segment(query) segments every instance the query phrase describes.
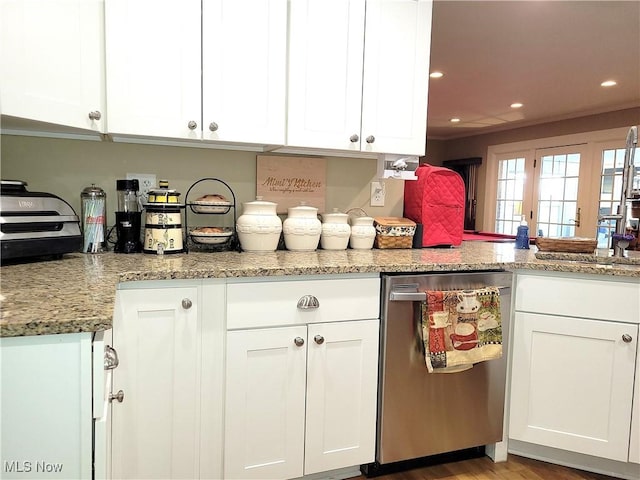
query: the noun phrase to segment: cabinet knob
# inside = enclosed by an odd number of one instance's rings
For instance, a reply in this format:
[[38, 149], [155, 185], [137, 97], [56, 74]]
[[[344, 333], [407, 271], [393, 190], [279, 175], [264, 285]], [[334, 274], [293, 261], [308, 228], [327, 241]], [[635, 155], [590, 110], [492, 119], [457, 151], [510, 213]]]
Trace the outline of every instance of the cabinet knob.
[[631, 335], [627, 334], [623, 334], [622, 337], [623, 342], [628, 343], [632, 342], [633, 339]]
[[215, 122], [211, 122], [209, 125], [209, 130], [213, 132], [217, 131], [219, 127], [217, 123]]
[[315, 343], [319, 344], [317, 345], [321, 345], [323, 344], [325, 340], [323, 336], [319, 335], [316, 335], [314, 338]]
[[104, 370], [110, 370], [115, 369], [119, 365], [119, 361], [117, 353], [115, 349], [109, 345], [105, 345], [104, 364]]
[[296, 337], [294, 340], [295, 345], [299, 347], [304, 345], [304, 339], [301, 337]]
[[122, 403], [124, 399], [124, 392], [121, 390], [119, 390], [116, 394], [110, 393], [109, 396], [109, 402], [113, 402], [113, 400], [117, 400], [120, 403]]
[[189, 121], [188, 126], [189, 129], [191, 130], [195, 130], [197, 127], [197, 122], [193, 121]]
[[350, 142], [355, 143], [359, 141], [359, 136], [356, 134], [352, 134], [350, 138]]
[[101, 119], [101, 112], [99, 111], [93, 111], [88, 114], [90, 120], [92, 120], [97, 121]]
[[375, 141], [375, 137], [373, 135], [369, 135], [371, 136], [366, 137], [366, 142], [370, 144], [374, 143]]
[[184, 298], [181, 303], [182, 303], [182, 307], [185, 309], [190, 309], [192, 306], [192, 301], [188, 298]]
[[305, 295], [300, 298], [297, 304], [297, 308], [306, 310], [307, 309], [315, 309], [319, 308], [319, 300], [315, 296], [311, 295]]

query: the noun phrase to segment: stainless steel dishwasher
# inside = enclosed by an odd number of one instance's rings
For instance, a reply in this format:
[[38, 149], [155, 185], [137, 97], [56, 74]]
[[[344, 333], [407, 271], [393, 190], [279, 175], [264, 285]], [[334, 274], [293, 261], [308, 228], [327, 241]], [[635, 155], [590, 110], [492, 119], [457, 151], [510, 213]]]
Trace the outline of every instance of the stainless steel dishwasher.
[[[512, 273], [499, 272], [438, 273], [401, 275], [382, 275], [380, 378], [378, 410], [376, 462], [362, 466], [362, 472], [369, 476], [378, 475], [384, 465], [483, 446], [502, 440], [507, 348], [509, 336]], [[424, 290], [458, 290], [483, 288], [489, 286], [500, 287], [500, 310], [502, 321], [503, 358], [478, 363], [468, 370], [457, 373], [429, 373], [425, 365], [424, 350], [421, 337], [420, 304], [426, 297]]]

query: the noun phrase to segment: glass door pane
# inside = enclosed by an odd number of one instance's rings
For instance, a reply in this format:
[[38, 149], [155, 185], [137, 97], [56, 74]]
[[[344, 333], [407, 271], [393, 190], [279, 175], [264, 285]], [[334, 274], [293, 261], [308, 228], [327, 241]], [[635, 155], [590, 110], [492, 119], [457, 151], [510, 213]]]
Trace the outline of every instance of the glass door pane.
[[523, 212], [523, 203], [525, 183], [525, 158], [521, 157], [498, 160], [498, 169], [495, 230], [496, 233], [515, 235], [522, 218]]
[[[622, 192], [622, 179], [624, 164], [624, 160], [625, 148], [612, 148], [602, 150], [601, 174], [598, 215], [610, 215], [617, 214], [620, 203]], [[611, 248], [610, 239], [615, 230], [616, 220], [604, 220], [598, 222], [597, 234], [598, 248]], [[634, 167], [634, 180], [640, 176], [640, 166], [636, 160]], [[637, 148], [634, 155], [634, 159], [640, 158], [640, 148]]]
[[540, 155], [535, 155], [539, 160], [539, 175], [537, 181], [538, 200], [536, 230], [539, 235], [553, 237], [570, 237], [576, 235], [576, 225], [578, 218], [578, 192], [581, 155], [575, 147], [565, 147], [551, 152], [542, 150]]

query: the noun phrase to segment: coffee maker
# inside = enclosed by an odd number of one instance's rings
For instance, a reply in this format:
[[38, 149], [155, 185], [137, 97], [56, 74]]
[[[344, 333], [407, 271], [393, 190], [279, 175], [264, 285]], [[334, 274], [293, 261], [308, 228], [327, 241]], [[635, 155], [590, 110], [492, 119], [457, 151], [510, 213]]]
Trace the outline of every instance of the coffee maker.
[[136, 253], [142, 251], [142, 245], [140, 240], [141, 224], [141, 213], [138, 199], [139, 183], [137, 179], [116, 180], [118, 211], [115, 212], [116, 220], [116, 228], [117, 240], [114, 247], [114, 252], [119, 253]]

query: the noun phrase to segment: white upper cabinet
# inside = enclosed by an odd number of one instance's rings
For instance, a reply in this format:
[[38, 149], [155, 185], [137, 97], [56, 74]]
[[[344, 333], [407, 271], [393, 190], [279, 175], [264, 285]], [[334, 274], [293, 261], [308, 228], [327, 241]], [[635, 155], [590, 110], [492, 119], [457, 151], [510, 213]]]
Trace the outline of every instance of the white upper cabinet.
[[360, 127], [362, 92], [362, 74], [364, 39], [365, 0], [301, 0], [290, 3], [288, 114], [287, 145], [291, 146], [338, 149], [360, 151]]
[[286, 0], [217, 0], [205, 1], [187, 0], [182, 2], [141, 0], [106, 0], [107, 88], [109, 111], [109, 132], [116, 134], [170, 138], [186, 140], [209, 140], [229, 143], [280, 144], [284, 143], [286, 59], [286, 33], [287, 9]]
[[331, 0], [302, 0], [291, 3], [290, 14], [288, 112], [287, 146], [305, 147], [376, 153], [395, 153], [423, 155], [425, 148], [432, 2], [420, 0]]
[[367, 4], [364, 61], [361, 143], [363, 151], [421, 155], [425, 155], [427, 119], [432, 2], [423, 0], [368, 0]]
[[201, 111], [201, 38], [200, 27], [201, 9], [199, 0], [186, 0], [179, 2], [164, 0], [106, 0], [105, 16], [106, 32], [107, 98], [109, 112], [108, 129], [109, 133], [187, 139], [200, 139]]
[[208, 0], [202, 4], [203, 43], [203, 103], [203, 139], [236, 143], [272, 144], [283, 145], [285, 136], [287, 5], [286, 0]]
[[104, 83], [104, 41], [103, 0], [3, 0], [0, 5], [0, 107], [3, 115], [53, 124], [87, 131], [104, 132], [105, 114]]

